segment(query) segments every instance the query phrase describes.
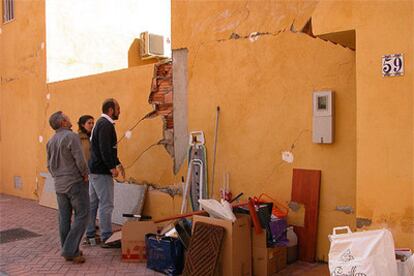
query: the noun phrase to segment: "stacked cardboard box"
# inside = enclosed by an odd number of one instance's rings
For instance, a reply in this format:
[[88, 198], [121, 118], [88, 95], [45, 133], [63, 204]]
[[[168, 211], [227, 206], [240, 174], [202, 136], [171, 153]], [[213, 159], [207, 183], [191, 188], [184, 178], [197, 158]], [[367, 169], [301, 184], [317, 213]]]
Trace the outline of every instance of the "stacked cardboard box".
[[156, 233], [157, 228], [153, 221], [127, 221], [122, 227], [122, 260], [132, 262], [145, 262], [146, 260], [145, 235], [148, 233]]
[[193, 216], [193, 223], [202, 222], [220, 226], [226, 229], [222, 245], [217, 269], [216, 270], [216, 275], [237, 276], [250, 276], [252, 267], [251, 264], [252, 259], [251, 252], [251, 237], [250, 216], [246, 215], [237, 215], [237, 219], [235, 223], [221, 219], [217, 219], [209, 217], [199, 216]]
[[287, 267], [287, 247], [272, 247], [268, 248], [266, 240], [266, 232], [264, 231], [258, 235], [252, 231], [252, 247], [253, 269], [253, 276], [268, 276], [273, 275]]

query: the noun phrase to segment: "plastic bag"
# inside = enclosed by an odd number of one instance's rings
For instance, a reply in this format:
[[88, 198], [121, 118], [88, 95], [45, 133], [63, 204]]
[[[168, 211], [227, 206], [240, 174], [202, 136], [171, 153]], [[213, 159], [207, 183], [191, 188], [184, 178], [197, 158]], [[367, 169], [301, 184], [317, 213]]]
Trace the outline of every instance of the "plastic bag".
[[154, 234], [147, 234], [145, 237], [146, 248], [147, 262], [147, 268], [169, 275], [181, 275], [184, 265], [184, 253], [183, 246], [180, 240], [175, 238], [158, 236]]
[[[395, 258], [393, 237], [390, 231], [385, 229], [359, 232], [352, 232], [348, 226], [343, 227], [337, 227], [333, 229], [333, 234], [328, 236], [331, 243], [329, 254], [329, 268], [331, 276], [339, 276], [352, 275], [365, 276], [378, 275], [397, 276], [397, 267]], [[346, 230], [345, 234], [337, 234], [337, 230]]]
[[398, 260], [397, 262], [398, 276], [410, 276], [414, 275], [414, 255], [411, 255], [407, 260], [403, 261], [403, 262]]
[[226, 201], [222, 200], [221, 203], [216, 200], [212, 199], [199, 199], [199, 202], [202, 208], [203, 209], [209, 213], [209, 215], [215, 218], [218, 218], [234, 222], [236, 221], [236, 218], [232, 210], [232, 208], [230, 204]]

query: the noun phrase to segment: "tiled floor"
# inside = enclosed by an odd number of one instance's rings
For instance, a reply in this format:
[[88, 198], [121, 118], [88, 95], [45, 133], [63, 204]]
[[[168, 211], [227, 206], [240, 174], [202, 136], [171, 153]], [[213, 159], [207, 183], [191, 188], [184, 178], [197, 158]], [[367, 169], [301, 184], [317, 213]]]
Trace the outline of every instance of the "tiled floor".
[[146, 269], [145, 264], [139, 263], [129, 263], [121, 262], [120, 257], [120, 249], [105, 249], [98, 247], [81, 247], [87, 261], [83, 264], [74, 264], [71, 262], [66, 262], [60, 255], [57, 221], [57, 211], [53, 209], [40, 206], [37, 202], [4, 195], [0, 195], [0, 231], [13, 228], [23, 228], [41, 235], [42, 236], [6, 243], [0, 245], [0, 271], [8, 275], [123, 275], [163, 275]]
[[[146, 269], [145, 264], [120, 262], [120, 249], [103, 249], [99, 247], [83, 247], [82, 249], [86, 258], [86, 263], [78, 265], [65, 261], [60, 255], [57, 224], [57, 214], [56, 210], [40, 206], [36, 201], [22, 199], [15, 197], [4, 195], [0, 195], [0, 231], [15, 228], [23, 228], [41, 235], [38, 237], [34, 237], [22, 240], [0, 244], [0, 275], [120, 275], [163, 275], [150, 270]], [[329, 275], [326, 265], [301, 263], [297, 262], [280, 273], [280, 275]]]

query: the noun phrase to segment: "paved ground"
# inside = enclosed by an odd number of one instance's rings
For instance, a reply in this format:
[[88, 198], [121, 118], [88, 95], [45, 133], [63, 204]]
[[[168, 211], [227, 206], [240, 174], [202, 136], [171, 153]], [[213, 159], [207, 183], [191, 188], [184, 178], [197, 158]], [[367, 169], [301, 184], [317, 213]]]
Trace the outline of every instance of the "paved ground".
[[[57, 214], [56, 210], [40, 206], [37, 202], [0, 194], [0, 231], [15, 228], [23, 228], [41, 235], [39, 236], [17, 241], [0, 244], [0, 276], [7, 275], [163, 275], [150, 270], [146, 269], [145, 264], [120, 262], [120, 249], [103, 249], [99, 247], [83, 247], [82, 249], [86, 258], [86, 263], [80, 265], [65, 261], [60, 255], [57, 222]], [[318, 276], [329, 275], [326, 265], [302, 263], [297, 262], [280, 273], [280, 275], [313, 275]]]

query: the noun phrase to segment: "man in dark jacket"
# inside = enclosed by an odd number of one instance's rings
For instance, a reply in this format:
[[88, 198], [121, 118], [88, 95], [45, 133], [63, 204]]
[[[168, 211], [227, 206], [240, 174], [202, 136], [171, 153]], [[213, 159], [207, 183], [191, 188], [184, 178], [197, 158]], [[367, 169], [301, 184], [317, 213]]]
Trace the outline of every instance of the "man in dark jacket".
[[101, 234], [102, 247], [111, 247], [104, 243], [112, 234], [112, 214], [114, 207], [114, 186], [113, 177], [117, 177], [120, 172], [123, 177], [125, 176], [124, 170], [117, 156], [117, 137], [114, 125], [120, 114], [120, 107], [117, 101], [111, 98], [104, 101], [102, 108], [103, 113], [96, 123], [92, 131], [91, 138], [91, 156], [89, 162], [89, 167], [90, 173], [89, 178], [90, 184], [89, 188], [90, 204], [90, 215], [89, 224], [86, 233], [87, 240], [91, 243], [96, 242], [96, 217], [99, 208], [99, 222]]
[[[79, 245], [86, 228], [89, 218], [88, 175], [87, 166], [85, 161], [79, 136], [71, 131], [71, 123], [69, 118], [63, 112], [59, 111], [51, 115], [49, 119], [50, 126], [56, 131], [55, 135], [47, 142], [47, 167], [49, 171], [54, 179], [57, 198], [59, 218], [59, 229], [62, 251], [61, 255], [68, 261], [72, 261], [75, 263], [84, 263], [85, 259], [79, 249]], [[71, 224], [72, 212], [74, 210], [74, 220]]]

